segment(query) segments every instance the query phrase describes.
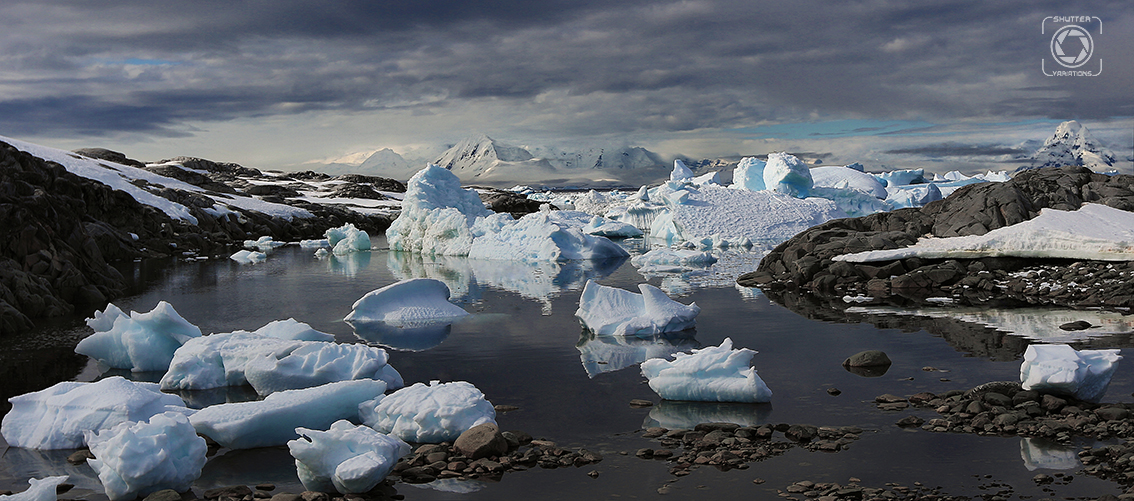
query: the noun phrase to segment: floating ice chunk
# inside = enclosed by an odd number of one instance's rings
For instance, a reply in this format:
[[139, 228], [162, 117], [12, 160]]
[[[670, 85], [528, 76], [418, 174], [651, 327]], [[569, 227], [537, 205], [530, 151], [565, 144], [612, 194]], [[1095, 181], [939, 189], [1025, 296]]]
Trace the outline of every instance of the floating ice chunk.
[[84, 432], [108, 429], [122, 422], [145, 420], [156, 414], [168, 411], [189, 413], [178, 396], [161, 393], [157, 384], [132, 382], [120, 377], [111, 377], [94, 383], [72, 382], [60, 382], [46, 389], [10, 398], [12, 409], [4, 416], [0, 431], [10, 446], [38, 449], [71, 449], [86, 446]]
[[293, 318], [285, 320], [275, 320], [254, 331], [254, 334], [286, 340], [315, 341], [322, 341], [329, 342], [334, 341], [334, 336], [330, 334], [314, 330], [310, 325], [298, 321]]
[[686, 271], [693, 267], [706, 267], [717, 262], [717, 258], [707, 252], [686, 249], [678, 250], [667, 248], [658, 248], [631, 259], [631, 263], [642, 272], [675, 272]]
[[75, 349], [76, 353], [86, 355], [111, 368], [126, 369], [136, 372], [155, 371], [166, 371], [175, 351], [191, 338], [201, 337], [201, 331], [179, 315], [169, 303], [161, 301], [148, 313], [131, 312], [129, 317], [111, 303], [103, 312], [96, 312], [94, 317], [87, 320], [87, 324], [95, 329], [95, 333], [79, 342]]
[[670, 181], [680, 181], [689, 180], [694, 177], [693, 173], [680, 159], [675, 159], [673, 169], [670, 174]]
[[827, 166], [810, 169], [814, 187], [840, 188], [853, 190], [864, 193], [880, 199], [885, 199], [887, 195], [886, 185], [873, 175], [849, 168], [837, 166]]
[[231, 449], [241, 449], [284, 445], [290, 440], [298, 438], [297, 427], [316, 429], [327, 429], [333, 422], [344, 419], [357, 421], [359, 416], [359, 404], [379, 396], [386, 390], [386, 382], [364, 379], [331, 383], [315, 387], [274, 393], [260, 401], [218, 404], [205, 408], [190, 416], [190, 421], [198, 432]]
[[324, 248], [320, 248], [315, 251], [314, 256], [315, 258], [319, 259], [323, 259], [329, 256], [330, 254], [331, 253]]
[[361, 493], [369, 492], [386, 477], [400, 458], [410, 453], [410, 446], [399, 438], [380, 433], [366, 426], [357, 426], [344, 419], [333, 423], [327, 431], [299, 428], [295, 430], [302, 438], [286, 442], [291, 454], [295, 459], [298, 475], [305, 489], [318, 492]]
[[763, 173], [767, 162], [752, 157], [743, 157], [734, 170], [732, 188], [753, 191], [762, 191], [766, 189], [764, 182]]
[[325, 233], [328, 243], [332, 248], [333, 255], [344, 255], [360, 251], [369, 251], [371, 248], [371, 241], [367, 232], [356, 228], [353, 224], [348, 223], [341, 227], [328, 229]]
[[58, 499], [57, 492], [57, 487], [68, 480], [68, 476], [64, 475], [60, 476], [51, 476], [40, 479], [32, 478], [28, 480], [30, 487], [25, 491], [9, 495], [0, 495], [0, 501], [55, 501]]
[[800, 198], [806, 198], [813, 184], [809, 167], [795, 156], [785, 153], [771, 153], [763, 170], [763, 181], [766, 189]]
[[883, 182], [888, 189], [893, 187], [913, 184], [924, 183], [928, 181], [924, 176], [924, 169], [912, 169], [910, 170], [894, 170], [873, 175]]
[[267, 252], [279, 247], [286, 245], [286, 242], [275, 241], [271, 236], [262, 236], [255, 240], [247, 240], [243, 241], [243, 246], [252, 249], [256, 249], [262, 252]]
[[1122, 358], [1118, 349], [1096, 350], [1084, 350], [1078, 351], [1068, 345], [1033, 345], [1026, 349], [1020, 373], [1022, 387], [1026, 390], [1031, 390], [1068, 395], [1087, 402], [1098, 402], [1105, 393], [1118, 362]]
[[267, 354], [251, 358], [244, 367], [244, 375], [249, 384], [261, 395], [268, 395], [279, 391], [313, 387], [332, 382], [362, 379], [377, 379], [386, 382], [388, 388], [398, 388], [404, 384], [400, 374], [392, 367], [387, 364], [388, 355], [382, 348], [356, 344], [341, 344], [322, 342], [310, 342], [300, 345], [282, 357], [278, 356], [281, 352]]
[[496, 424], [494, 407], [473, 384], [463, 381], [446, 382], [432, 381], [428, 385], [420, 383], [398, 390], [389, 395], [362, 403], [359, 407], [359, 414], [364, 424], [381, 432], [396, 436], [408, 442], [423, 443], [436, 443], [455, 440], [463, 432], [475, 426], [485, 423]]
[[586, 234], [602, 236], [610, 238], [628, 238], [639, 237], [643, 235], [643, 231], [631, 224], [613, 220], [606, 219], [600, 216], [594, 216], [582, 230]]
[[112, 500], [131, 500], [163, 489], [172, 489], [178, 492], [186, 492], [200, 475], [206, 460], [207, 445], [204, 439], [199, 437], [186, 415], [170, 412], [153, 415], [147, 422], [124, 422], [101, 432], [86, 431], [86, 440], [95, 459], [87, 459], [88, 464], [97, 472], [106, 494]]
[[325, 239], [318, 239], [300, 240], [299, 245], [302, 248], [322, 248], [331, 247], [328, 239], [324, 238]]
[[941, 191], [934, 183], [905, 186], [898, 186], [890, 189], [886, 200], [894, 209], [913, 207], [920, 207], [934, 201], [940, 200], [944, 197]]
[[605, 214], [606, 218], [628, 223], [640, 229], [647, 230], [651, 228], [651, 224], [660, 214], [670, 212], [664, 205], [647, 202], [633, 204], [629, 206], [613, 208]]
[[281, 358], [302, 345], [302, 341], [280, 339], [244, 332], [214, 334], [193, 339], [176, 351], [167, 371], [160, 381], [161, 390], [199, 390], [229, 386], [239, 386], [249, 384], [245, 377], [245, 367], [250, 359], [262, 356], [271, 356]]
[[470, 258], [494, 260], [543, 261], [599, 260], [625, 257], [629, 255], [627, 251], [607, 238], [585, 234], [580, 226], [557, 217], [553, 211], [541, 211], [526, 215], [518, 220], [511, 220], [509, 214], [500, 214], [478, 220], [471, 231], [475, 236], [467, 253]]
[[262, 262], [267, 259], [267, 255], [262, 252], [246, 250], [241, 250], [231, 255], [229, 258], [241, 264], [254, 264]]
[[368, 293], [353, 304], [351, 313], [346, 316], [344, 320], [353, 322], [376, 321], [397, 324], [410, 324], [442, 319], [458, 318], [468, 314], [465, 310], [449, 302], [450, 291], [444, 283], [438, 280], [424, 278], [403, 280]]
[[642, 373], [649, 381], [649, 386], [664, 399], [671, 400], [724, 402], [769, 403], [772, 392], [749, 364], [755, 351], [744, 348], [733, 350], [731, 338], [727, 338], [717, 347], [707, 347], [688, 354], [677, 354], [672, 362], [662, 359], [650, 359], [641, 364]]
[[648, 284], [639, 284], [640, 294], [617, 288], [600, 285], [589, 279], [582, 293], [576, 316], [583, 322], [585, 326], [599, 336], [622, 335], [647, 335], [681, 331], [693, 327], [700, 308], [694, 303], [685, 305], [671, 299], [658, 288]]

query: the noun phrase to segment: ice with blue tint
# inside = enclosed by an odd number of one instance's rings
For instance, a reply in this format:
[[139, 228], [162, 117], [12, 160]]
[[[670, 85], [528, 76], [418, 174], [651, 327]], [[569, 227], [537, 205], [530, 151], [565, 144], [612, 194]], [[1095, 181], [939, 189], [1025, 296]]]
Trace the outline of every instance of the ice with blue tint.
[[128, 316], [113, 304], [109, 304], [103, 312], [95, 312], [93, 318], [87, 319], [88, 326], [95, 330], [94, 334], [80, 341], [75, 348], [76, 353], [86, 355], [111, 368], [130, 370], [134, 372], [165, 371], [168, 367], [175, 351], [189, 340], [201, 336], [201, 331], [178, 314], [168, 302], [160, 301], [150, 313], [131, 312]]
[[248, 384], [245, 374], [245, 367], [252, 358], [267, 356], [281, 358], [303, 344], [303, 341], [280, 339], [240, 331], [231, 333], [219, 333], [194, 339], [187, 343], [176, 351], [167, 371], [160, 380], [161, 390], [200, 390], [230, 386], [239, 386]]
[[343, 319], [350, 322], [381, 322], [408, 325], [441, 320], [450, 320], [468, 315], [465, 310], [449, 302], [450, 290], [442, 281], [426, 278], [415, 278], [400, 281], [369, 292], [354, 303], [351, 312]]
[[701, 347], [693, 336], [693, 329], [681, 332], [644, 336], [597, 336], [587, 332], [576, 346], [580, 353], [581, 362], [589, 377], [593, 378], [602, 373], [616, 371], [639, 364], [648, 359], [666, 357], [682, 351]]
[[850, 168], [839, 166], [824, 166], [810, 169], [814, 187], [822, 187], [848, 189], [864, 193], [879, 199], [885, 199], [887, 195], [886, 185], [875, 176]]
[[719, 260], [708, 252], [686, 249], [673, 249], [666, 247], [653, 249], [642, 255], [631, 258], [631, 263], [642, 273], [658, 273], [687, 271], [694, 268], [706, 268]]
[[813, 183], [809, 167], [803, 161], [792, 155], [785, 153], [770, 153], [763, 171], [763, 179], [766, 189], [804, 199], [808, 196]]
[[478, 219], [471, 231], [474, 235], [468, 254], [468, 258], [489, 260], [544, 261], [598, 260], [629, 256], [627, 251], [607, 238], [584, 233], [578, 222], [560, 216], [544, 207], [540, 211], [526, 215], [518, 220], [513, 220], [509, 214], [496, 214], [487, 218]]
[[213, 405], [201, 410], [190, 416], [190, 421], [198, 433], [207, 436], [223, 446], [232, 449], [244, 449], [260, 447], [281, 446], [299, 437], [296, 428], [327, 429], [334, 422], [344, 419], [354, 421], [359, 420], [359, 404], [382, 395], [386, 389], [386, 383], [379, 380], [363, 379], [359, 380], [336, 382], [310, 388], [283, 391], [271, 394], [265, 400]]
[[613, 287], [603, 286], [590, 279], [585, 286], [579, 301], [579, 307], [575, 314], [587, 328], [599, 336], [630, 335], [649, 335], [681, 331], [695, 326], [695, 319], [701, 309], [694, 303], [687, 305], [672, 300], [656, 287], [648, 284], [639, 284], [640, 294]]
[[924, 169], [911, 169], [907, 170], [895, 170], [874, 174], [873, 175], [889, 189], [898, 186], [925, 183], [929, 181], [924, 177]]
[[746, 348], [734, 350], [731, 338], [725, 338], [721, 345], [694, 350], [690, 354], [682, 353], [676, 355], [673, 361], [658, 358], [645, 361], [641, 365], [642, 374], [647, 378], [649, 386], [662, 398], [668, 400], [719, 402], [769, 403], [773, 393], [749, 364], [756, 352]]
[[247, 250], [241, 250], [229, 256], [230, 259], [241, 264], [254, 264], [262, 262], [267, 259], [267, 255], [263, 252]]
[[669, 178], [672, 181], [683, 181], [692, 179], [694, 176], [693, 172], [679, 159], [674, 159], [674, 165]]
[[470, 428], [486, 423], [496, 424], [494, 407], [473, 384], [463, 381], [448, 382], [430, 381], [429, 385], [418, 383], [361, 404], [358, 409], [362, 422], [380, 432], [389, 434], [413, 443], [437, 443], [454, 440]]
[[597, 215], [592, 217], [588, 223], [581, 229], [585, 234], [601, 236], [611, 238], [630, 238], [643, 236], [644, 232], [631, 224], [611, 219], [607, 219]]
[[294, 430], [302, 437], [286, 443], [294, 459], [298, 476], [305, 489], [318, 492], [361, 493], [369, 492], [388, 475], [399, 459], [411, 452], [409, 445], [399, 438], [380, 433], [369, 427], [356, 425], [346, 420], [335, 421], [326, 432], [301, 427]]
[[1067, 344], [1040, 345], [1033, 344], [1027, 347], [1020, 371], [1021, 386], [1025, 389], [1070, 396], [1088, 402], [1099, 402], [1105, 393], [1118, 363], [1122, 358], [1119, 349], [1091, 350], [1076, 350]]
[[810, 196], [831, 200], [843, 212], [849, 217], [858, 217], [891, 210], [892, 206], [884, 200], [855, 189], [816, 186], [810, 189]]
[[275, 320], [254, 331], [253, 333], [264, 336], [287, 340], [314, 341], [334, 341], [334, 335], [314, 330], [310, 325], [296, 320], [293, 317], [285, 320]]
[[887, 196], [886, 202], [891, 205], [894, 209], [914, 207], [920, 207], [934, 201], [940, 200], [944, 198], [942, 193], [935, 183], [930, 183], [926, 184], [922, 184], [903, 186], [895, 186], [890, 189]]
[[343, 226], [326, 230], [325, 235], [329, 246], [332, 247], [332, 252], [336, 255], [345, 255], [353, 252], [366, 251], [370, 250], [372, 245], [369, 235], [365, 231], [357, 229], [353, 224], [348, 223]]
[[94, 459], [86, 460], [91, 468], [96, 471], [106, 494], [112, 500], [131, 500], [163, 489], [172, 489], [178, 492], [188, 491], [195, 480], [200, 477], [206, 458], [207, 446], [205, 440], [198, 435], [186, 416], [178, 413], [168, 412], [152, 416], [148, 421], [120, 423], [112, 428], [100, 432], [86, 431], [86, 439]]
[[68, 480], [68, 476], [64, 475], [62, 476], [51, 476], [40, 479], [32, 478], [28, 480], [30, 486], [27, 490], [17, 493], [9, 495], [0, 495], [0, 501], [57, 501], [57, 487]]
[[731, 188], [753, 191], [762, 191], [766, 189], [763, 173], [766, 165], [765, 161], [759, 160], [753, 157], [744, 157], [739, 162], [733, 173], [733, 180]]
[[719, 172], [711, 172], [689, 179], [689, 182], [697, 186], [710, 185], [722, 185], [720, 178]]
[[0, 432], [10, 446], [37, 449], [71, 449], [85, 447], [84, 432], [108, 429], [123, 422], [145, 420], [156, 414], [171, 411], [185, 414], [192, 413], [178, 396], [161, 393], [158, 384], [129, 381], [116, 375], [93, 383], [75, 382], [60, 382], [46, 389], [9, 398], [12, 408], [4, 417], [0, 428]]

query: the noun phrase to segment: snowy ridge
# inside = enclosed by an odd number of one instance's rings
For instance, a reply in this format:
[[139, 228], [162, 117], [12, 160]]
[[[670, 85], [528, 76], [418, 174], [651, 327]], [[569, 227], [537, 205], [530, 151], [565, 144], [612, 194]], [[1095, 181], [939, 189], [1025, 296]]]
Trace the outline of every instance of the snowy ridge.
[[1044, 142], [1043, 146], [1032, 155], [1032, 168], [1057, 167], [1066, 165], [1083, 166], [1100, 173], [1112, 169], [1117, 160], [1113, 152], [1104, 146], [1087, 129], [1075, 120], [1060, 123], [1053, 135]]

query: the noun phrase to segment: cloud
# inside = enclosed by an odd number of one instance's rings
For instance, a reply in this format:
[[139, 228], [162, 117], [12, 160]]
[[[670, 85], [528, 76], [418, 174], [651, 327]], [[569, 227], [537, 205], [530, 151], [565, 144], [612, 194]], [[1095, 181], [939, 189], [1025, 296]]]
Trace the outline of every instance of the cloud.
[[994, 157], [1027, 155], [1033, 152], [1021, 148], [998, 145], [990, 145], [947, 143], [940, 143], [914, 147], [886, 150], [884, 153], [898, 155], [917, 155], [931, 157]]

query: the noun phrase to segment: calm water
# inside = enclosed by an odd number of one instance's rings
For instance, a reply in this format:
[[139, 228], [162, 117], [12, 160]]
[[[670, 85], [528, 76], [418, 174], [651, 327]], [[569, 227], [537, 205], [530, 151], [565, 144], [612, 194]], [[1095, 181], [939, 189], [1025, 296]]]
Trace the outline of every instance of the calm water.
[[[927, 411], [881, 412], [871, 402], [876, 395], [964, 389], [989, 381], [1018, 379], [1019, 356], [1027, 342], [1020, 338], [980, 327], [920, 328], [939, 324], [892, 316], [831, 314], [816, 321], [772, 303], [758, 292], [733, 286], [735, 274], [755, 268], [759, 254], [731, 254], [714, 268], [690, 274], [642, 277], [629, 262], [524, 265], [445, 258], [434, 262], [385, 250], [317, 261], [308, 249], [282, 248], [262, 264], [242, 266], [230, 261], [137, 263], [124, 269], [137, 281], [137, 294], [115, 302], [124, 310], [150, 311], [159, 300], [169, 301], [181, 315], [207, 333], [255, 329], [274, 319], [294, 318], [335, 336], [339, 342], [369, 342], [390, 347], [391, 361], [408, 383], [433, 380], [473, 382], [492, 402], [521, 408], [498, 416], [502, 429], [522, 430], [566, 447], [582, 447], [604, 454], [604, 461], [590, 467], [508, 473], [500, 482], [465, 482], [436, 487], [464, 493], [398, 484], [406, 499], [614, 499], [656, 497], [658, 488], [671, 479], [665, 462], [637, 459], [632, 452], [658, 443], [638, 436], [645, 426], [688, 427], [703, 421], [861, 426], [868, 431], [847, 450], [833, 454], [796, 449], [743, 470], [721, 471], [704, 466], [673, 484], [668, 498], [729, 499], [773, 498], [777, 490], [799, 480], [843, 482], [855, 476], [868, 486], [919, 481], [954, 494], [979, 495], [990, 482], [1007, 482], [1015, 488], [1013, 496], [1047, 497], [1030, 480], [1036, 473], [1075, 473], [1075, 481], [1055, 487], [1058, 498], [1121, 493], [1117, 485], [1080, 475], [1073, 450], [1050, 444], [1029, 444], [1019, 438], [983, 437], [902, 430], [893, 423], [910, 412], [929, 418]], [[635, 366], [646, 354], [654, 356], [720, 343], [725, 338], [758, 351], [752, 363], [775, 394], [771, 405], [723, 405], [659, 402]], [[681, 302], [694, 301], [702, 307], [695, 331], [668, 337], [617, 342], [587, 337], [573, 314], [586, 279], [633, 290], [644, 281], [660, 286]], [[407, 338], [380, 332], [357, 332], [341, 320], [360, 295], [398, 280], [415, 277], [437, 278], [449, 285], [455, 302], [474, 314], [444, 330]], [[0, 389], [6, 397], [44, 388], [60, 380], [93, 380], [103, 376], [97, 367], [72, 352], [75, 343], [90, 332], [78, 318], [49, 325], [25, 338], [0, 340]], [[211, 459], [195, 489], [270, 481], [283, 490], [302, 491], [286, 448], [226, 452]], [[65, 463], [69, 451], [37, 451], [7, 448], [0, 459], [0, 489], [24, 490], [27, 478], [68, 473], [77, 487], [64, 497], [105, 500], [92, 469]], [[851, 374], [841, 367], [842, 359], [864, 349], [882, 349], [895, 362], [884, 376], [869, 378]], [[1129, 366], [1120, 366], [1106, 400], [1129, 401], [1134, 382]], [[1092, 339], [1093, 348], [1127, 345], [1127, 335]], [[660, 404], [650, 408], [630, 408], [630, 399], [646, 399]], [[838, 397], [826, 393], [830, 386], [842, 391]], [[595, 480], [585, 475], [593, 469], [601, 473]], [[1034, 468], [1037, 462], [1061, 469]], [[925, 372], [923, 366], [948, 372]]]

